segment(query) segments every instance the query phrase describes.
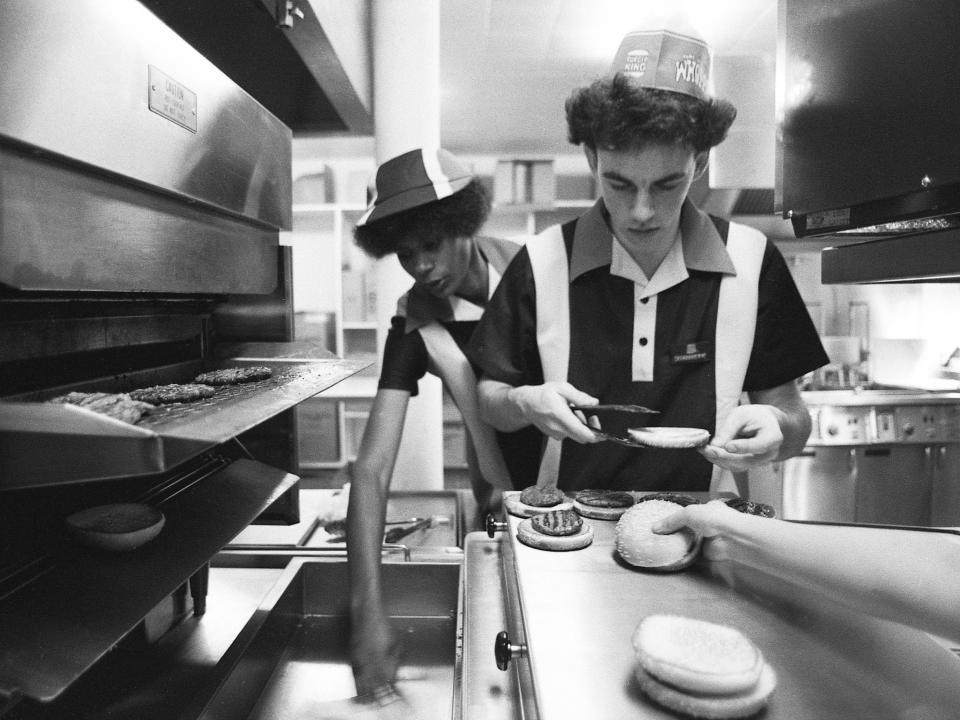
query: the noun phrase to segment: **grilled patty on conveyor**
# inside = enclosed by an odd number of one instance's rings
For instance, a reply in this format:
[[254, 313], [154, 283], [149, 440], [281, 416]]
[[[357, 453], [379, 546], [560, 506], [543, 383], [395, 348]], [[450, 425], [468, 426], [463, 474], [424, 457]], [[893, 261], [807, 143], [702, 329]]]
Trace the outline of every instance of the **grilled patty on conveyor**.
[[214, 396], [215, 388], [208, 385], [191, 383], [189, 384], [172, 384], [160, 385], [134, 390], [129, 393], [132, 399], [159, 405], [175, 403], [190, 402]]
[[155, 406], [146, 402], [135, 400], [128, 394], [122, 393], [82, 392], [72, 392], [53, 398], [48, 402], [76, 405], [130, 424], [136, 424], [142, 416], [152, 410]]
[[225, 385], [245, 383], [266, 379], [272, 376], [272, 370], [264, 366], [251, 366], [247, 367], [238, 367], [215, 370], [200, 374], [195, 378], [194, 382], [202, 384], [215, 385]]

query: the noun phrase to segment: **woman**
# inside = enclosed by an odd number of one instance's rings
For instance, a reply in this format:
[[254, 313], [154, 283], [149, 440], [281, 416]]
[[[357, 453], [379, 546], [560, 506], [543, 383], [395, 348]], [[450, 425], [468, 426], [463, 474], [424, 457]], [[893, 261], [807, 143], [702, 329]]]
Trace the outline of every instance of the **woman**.
[[535, 475], [536, 458], [525, 461], [523, 455], [510, 449], [511, 435], [497, 433], [477, 419], [475, 372], [462, 352], [504, 268], [520, 247], [514, 242], [475, 236], [489, 215], [490, 197], [478, 180], [450, 153], [436, 148], [413, 150], [384, 162], [377, 171], [374, 199], [354, 230], [357, 244], [369, 255], [377, 259], [395, 253], [403, 269], [415, 280], [411, 289], [401, 298], [386, 341], [378, 387], [352, 474], [347, 524], [348, 562], [351, 582], [352, 658], [358, 694], [381, 697], [394, 678], [398, 662], [398, 647], [381, 599], [380, 559], [388, 494], [409, 398], [417, 393], [417, 382], [428, 371], [440, 376], [464, 417], [468, 435], [472, 487], [481, 513], [498, 506], [500, 490], [512, 488], [511, 474], [522, 487]]

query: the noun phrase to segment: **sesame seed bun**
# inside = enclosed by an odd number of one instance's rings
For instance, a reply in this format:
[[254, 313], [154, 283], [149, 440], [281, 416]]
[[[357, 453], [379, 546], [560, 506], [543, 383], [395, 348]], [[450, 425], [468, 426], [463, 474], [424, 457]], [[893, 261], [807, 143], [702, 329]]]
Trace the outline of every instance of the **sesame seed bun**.
[[644, 569], [668, 572], [681, 570], [692, 564], [698, 555], [702, 542], [701, 536], [688, 528], [683, 528], [671, 534], [654, 534], [651, 528], [658, 520], [682, 509], [678, 504], [663, 500], [650, 500], [635, 505], [624, 512], [618, 521], [615, 532], [615, 540], [618, 553], [629, 564]]

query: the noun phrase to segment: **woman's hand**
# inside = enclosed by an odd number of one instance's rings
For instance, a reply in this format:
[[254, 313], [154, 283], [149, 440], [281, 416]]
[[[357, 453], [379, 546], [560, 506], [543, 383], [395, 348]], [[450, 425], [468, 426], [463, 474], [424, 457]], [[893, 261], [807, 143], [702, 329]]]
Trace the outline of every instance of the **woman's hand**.
[[655, 534], [669, 534], [686, 527], [701, 535], [705, 540], [702, 553], [709, 560], [722, 560], [728, 558], [728, 550], [725, 537], [744, 516], [720, 500], [713, 500], [704, 504], [691, 504], [656, 522], [651, 529]]
[[394, 683], [399, 663], [399, 645], [388, 619], [381, 609], [367, 617], [359, 618], [355, 617], [352, 624], [350, 642], [350, 655], [357, 692], [359, 696], [371, 695]]

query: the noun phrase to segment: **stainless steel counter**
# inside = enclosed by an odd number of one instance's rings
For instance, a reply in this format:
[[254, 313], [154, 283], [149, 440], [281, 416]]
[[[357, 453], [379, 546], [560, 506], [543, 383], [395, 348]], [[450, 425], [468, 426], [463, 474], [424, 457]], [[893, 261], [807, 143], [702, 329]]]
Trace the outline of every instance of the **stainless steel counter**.
[[[644, 573], [620, 562], [614, 549], [614, 522], [592, 521], [596, 538], [590, 547], [578, 551], [554, 553], [532, 549], [515, 541], [517, 518], [509, 518], [509, 537], [501, 540], [500, 551], [507, 583], [516, 583], [518, 607], [507, 606], [510, 614], [521, 619], [527, 655], [531, 682], [520, 690], [533, 699], [534, 716], [546, 720], [571, 717], [608, 718], [675, 718], [643, 697], [632, 677], [635, 660], [630, 638], [640, 619], [651, 613], [681, 614], [736, 626], [756, 643], [778, 675], [779, 683], [764, 718], [797, 720], [901, 718], [955, 718], [960, 704], [960, 660], [926, 634], [844, 609], [829, 598], [814, 595], [790, 583], [740, 566], [709, 565], [700, 560], [691, 570], [674, 574]], [[475, 661], [488, 668], [493, 664], [493, 636], [474, 644], [481, 652], [477, 659], [464, 652], [464, 677], [471, 677]], [[470, 578], [471, 546], [485, 538], [467, 537], [467, 574]], [[468, 594], [466, 616], [471, 617]]]

